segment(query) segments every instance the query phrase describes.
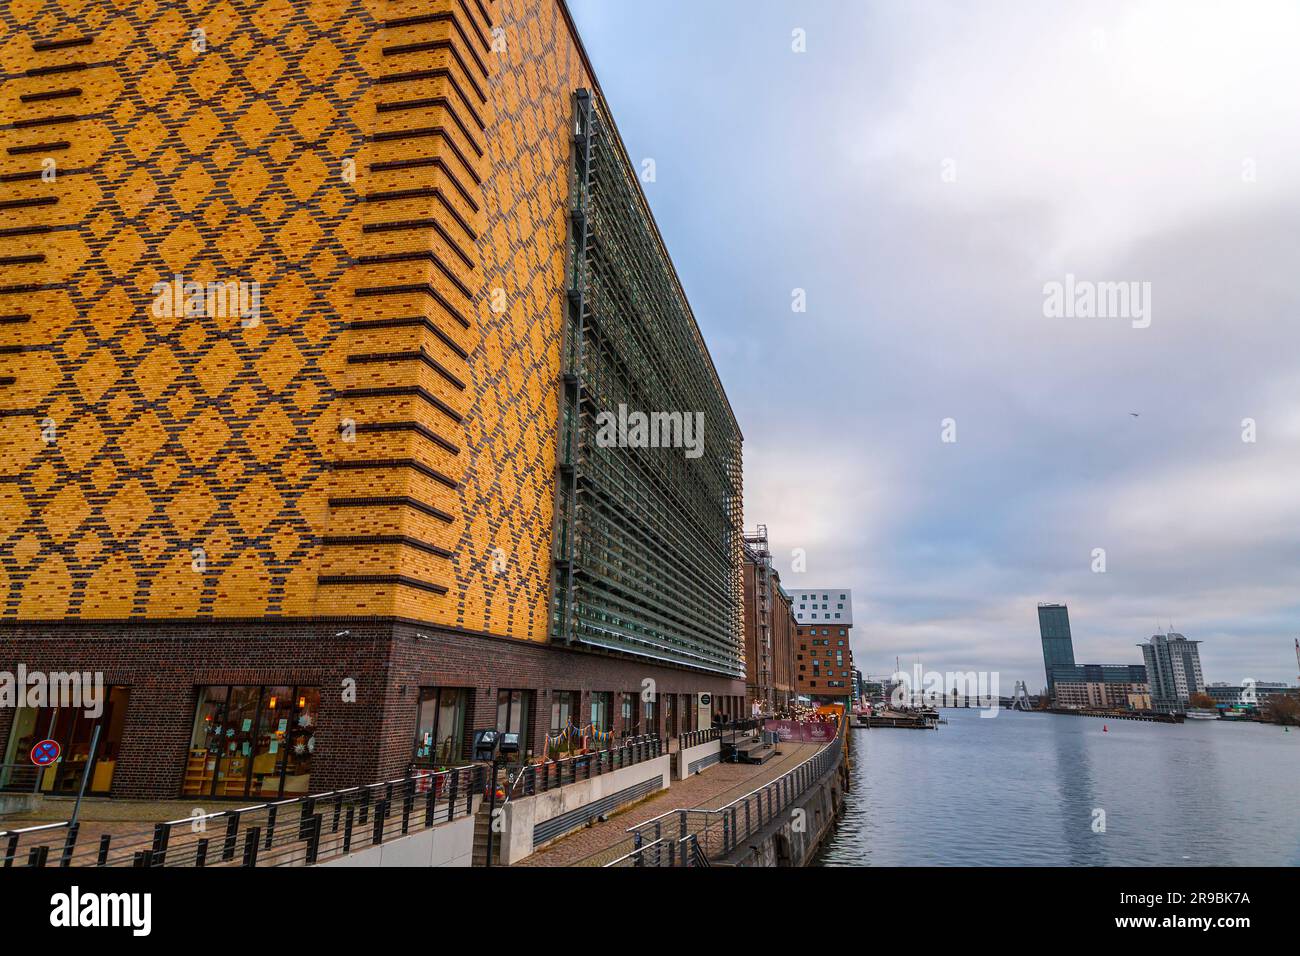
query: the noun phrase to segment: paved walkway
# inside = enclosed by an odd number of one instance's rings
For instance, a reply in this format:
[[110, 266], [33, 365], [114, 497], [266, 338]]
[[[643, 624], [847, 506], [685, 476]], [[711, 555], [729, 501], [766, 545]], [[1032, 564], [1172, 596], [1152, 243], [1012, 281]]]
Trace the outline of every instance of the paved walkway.
[[783, 743], [778, 746], [778, 754], [762, 765], [732, 764], [717, 764], [686, 780], [673, 782], [671, 787], [610, 817], [608, 821], [578, 830], [519, 862], [515, 866], [601, 866], [631, 851], [632, 846], [625, 830], [674, 809], [716, 809], [767, 784], [786, 773], [818, 751], [824, 745], [805, 743]]

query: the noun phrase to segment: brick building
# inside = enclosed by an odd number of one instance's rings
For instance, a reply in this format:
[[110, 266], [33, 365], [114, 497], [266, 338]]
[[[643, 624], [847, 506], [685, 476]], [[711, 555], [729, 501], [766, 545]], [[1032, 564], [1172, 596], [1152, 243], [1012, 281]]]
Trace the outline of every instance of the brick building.
[[781, 585], [779, 574], [773, 566], [765, 526], [760, 525], [755, 533], [745, 535], [743, 582], [746, 689], [752, 714], [754, 703], [758, 704], [761, 712], [770, 714], [786, 710], [792, 703], [797, 691], [795, 664], [795, 621], [791, 608], [791, 598]]
[[[567, 10], [561, 0], [143, 0], [68, 0], [55, 6], [12, 2], [0, 9], [0, 168], [7, 218], [0, 232], [0, 670], [100, 670], [112, 688], [92, 790], [130, 796], [274, 796], [317, 791], [464, 759], [473, 728], [517, 729], [538, 754], [550, 729], [572, 721], [622, 733], [691, 729], [703, 694], [723, 715], [743, 712], [741, 433]], [[11, 764], [48, 732], [64, 741], [66, 758], [45, 789], [73, 790], [92, 722], [66, 710], [0, 710], [0, 755]], [[678, 414], [676, 437], [697, 417], [708, 438], [689, 456], [679, 442], [599, 441], [601, 415], [619, 407]]]
[[840, 588], [799, 589], [792, 592], [792, 608], [796, 624], [795, 649], [799, 695], [808, 697], [815, 703], [831, 702], [848, 704], [853, 698], [854, 668], [850, 638], [852, 623], [852, 590]]

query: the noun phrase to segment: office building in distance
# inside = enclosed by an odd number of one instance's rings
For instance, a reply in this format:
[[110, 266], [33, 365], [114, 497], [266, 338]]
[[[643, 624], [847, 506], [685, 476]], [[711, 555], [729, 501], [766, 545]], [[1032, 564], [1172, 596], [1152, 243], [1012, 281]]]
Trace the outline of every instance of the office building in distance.
[[1039, 603], [1038, 608], [1041, 641], [1049, 696], [1053, 706], [1065, 709], [1122, 709], [1147, 710], [1151, 708], [1150, 689], [1148, 683], [1147, 668], [1139, 664], [1076, 664], [1067, 605]]
[[1191, 696], [1205, 692], [1206, 686], [1202, 672], [1198, 649], [1199, 641], [1192, 641], [1177, 633], [1171, 631], [1166, 634], [1154, 634], [1149, 642], [1137, 645], [1142, 649], [1151, 690], [1153, 709], [1162, 712], [1181, 712], [1186, 710]]

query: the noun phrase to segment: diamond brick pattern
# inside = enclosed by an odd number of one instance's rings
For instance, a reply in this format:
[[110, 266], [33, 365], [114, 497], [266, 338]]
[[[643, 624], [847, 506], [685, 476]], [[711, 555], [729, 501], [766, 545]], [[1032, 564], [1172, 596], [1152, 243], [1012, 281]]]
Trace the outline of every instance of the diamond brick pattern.
[[[0, 180], [14, 199], [0, 237], [0, 620], [233, 618], [397, 615], [453, 628], [542, 641], [547, 639], [572, 91], [592, 84], [560, 4], [552, 0], [66, 0], [0, 6]], [[158, 291], [176, 275], [198, 283], [257, 283], [261, 302], [256, 321]]]

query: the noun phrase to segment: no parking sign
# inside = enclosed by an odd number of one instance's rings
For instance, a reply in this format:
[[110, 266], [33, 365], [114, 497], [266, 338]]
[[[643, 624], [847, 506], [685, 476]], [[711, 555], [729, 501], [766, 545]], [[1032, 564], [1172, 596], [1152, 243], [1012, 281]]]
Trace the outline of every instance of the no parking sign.
[[36, 765], [42, 767], [48, 766], [58, 759], [61, 753], [61, 745], [53, 739], [45, 739], [33, 746], [30, 757], [31, 761]]

